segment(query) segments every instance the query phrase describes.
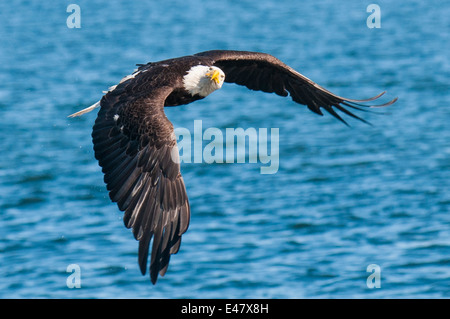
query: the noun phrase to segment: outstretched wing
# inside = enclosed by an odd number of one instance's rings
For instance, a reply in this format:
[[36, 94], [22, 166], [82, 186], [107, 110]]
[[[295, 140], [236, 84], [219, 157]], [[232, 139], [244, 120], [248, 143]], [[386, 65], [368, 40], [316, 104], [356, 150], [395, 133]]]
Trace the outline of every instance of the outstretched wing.
[[369, 123], [344, 107], [365, 111], [362, 107], [378, 107], [387, 106], [394, 103], [397, 99], [396, 98], [386, 103], [378, 105], [361, 104], [375, 100], [382, 96], [385, 92], [371, 98], [363, 100], [358, 100], [350, 99], [338, 96], [328, 91], [274, 57], [268, 54], [255, 52], [238, 51], [214, 50], [196, 54], [196, 56], [208, 57], [212, 60], [214, 65], [222, 69], [226, 73], [225, 82], [234, 83], [245, 86], [250, 89], [271, 93], [275, 93], [281, 96], [287, 96], [290, 94], [293, 101], [305, 105], [312, 111], [322, 116], [321, 107], [347, 125], [346, 121], [333, 109], [335, 108], [350, 116], [358, 119], [364, 122]]
[[117, 203], [120, 210], [124, 212], [124, 222], [127, 228], [131, 228], [135, 238], [139, 241], [139, 263], [142, 274], [146, 273], [148, 255], [151, 239], [153, 239], [150, 268], [151, 281], [155, 284], [158, 274], [164, 275], [168, 267], [170, 255], [178, 252], [182, 234], [187, 230], [190, 217], [190, 209], [183, 179], [180, 170], [176, 140], [172, 125], [165, 115], [163, 109], [164, 100], [171, 92], [170, 87], [154, 88], [145, 86], [145, 94], [140, 94], [142, 88], [124, 83], [104, 96], [100, 102], [101, 108], [92, 131], [95, 155], [102, 169], [111, 200]]

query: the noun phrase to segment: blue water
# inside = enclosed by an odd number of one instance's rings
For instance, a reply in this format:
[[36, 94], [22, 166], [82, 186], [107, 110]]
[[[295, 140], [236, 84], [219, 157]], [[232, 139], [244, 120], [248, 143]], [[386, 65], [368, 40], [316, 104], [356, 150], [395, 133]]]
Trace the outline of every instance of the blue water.
[[[376, 1], [381, 9], [381, 28], [369, 29], [366, 24], [368, 1], [315, 1], [306, 2], [275, 0], [247, 1], [35, 1], [0, 1], [0, 298], [450, 298], [450, 36], [450, 4], [440, 1]], [[400, 97], [386, 115], [360, 114], [373, 123], [373, 128], [350, 118], [351, 129], [329, 116], [320, 117], [289, 100], [227, 84], [206, 99], [185, 107], [166, 110], [175, 127], [193, 128], [194, 120], [203, 120], [203, 128], [280, 128], [279, 171], [272, 175], [260, 175], [261, 164], [182, 164], [182, 169], [192, 209], [191, 225], [183, 239], [180, 252], [172, 257], [168, 272], [154, 287], [147, 276], [141, 276], [137, 262], [137, 242], [123, 225], [122, 215], [107, 195], [101, 170], [94, 157], [90, 135], [96, 111], [74, 120], [66, 116], [99, 100], [103, 91], [134, 70], [136, 64], [190, 54], [211, 49], [267, 51], [338, 95], [364, 99], [387, 89], [387, 98]], [[81, 7], [81, 28], [68, 29], [66, 7], [73, 2]], [[81, 289], [66, 287], [69, 264], [78, 264], [81, 270]], [[380, 288], [369, 289], [366, 283], [370, 263], [381, 268]]]

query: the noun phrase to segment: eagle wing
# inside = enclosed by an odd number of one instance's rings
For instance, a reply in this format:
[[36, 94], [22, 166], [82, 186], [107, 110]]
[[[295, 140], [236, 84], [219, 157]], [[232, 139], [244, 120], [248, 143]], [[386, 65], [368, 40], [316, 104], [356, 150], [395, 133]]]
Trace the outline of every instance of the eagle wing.
[[396, 98], [386, 103], [377, 105], [363, 104], [377, 99], [385, 93], [385, 91], [371, 98], [362, 100], [350, 99], [338, 96], [325, 89], [271, 55], [257, 52], [238, 51], [214, 50], [196, 54], [196, 56], [201, 56], [210, 58], [213, 64], [223, 70], [226, 76], [224, 82], [234, 83], [245, 86], [250, 89], [271, 93], [286, 97], [290, 94], [293, 101], [305, 105], [316, 114], [323, 115], [321, 108], [325, 109], [332, 115], [347, 125], [346, 121], [333, 109], [335, 108], [350, 116], [369, 124], [367, 121], [354, 114], [343, 106], [363, 111], [368, 111], [360, 107], [379, 107], [391, 105], [398, 99]]
[[[139, 265], [143, 275], [146, 271], [150, 242], [153, 236], [150, 270], [151, 281], [155, 284], [159, 273], [164, 276], [169, 263], [170, 255], [178, 252], [182, 235], [188, 228], [190, 216], [190, 208], [183, 179], [181, 175], [176, 140], [172, 124], [165, 115], [163, 110], [165, 98], [173, 91], [169, 86], [155, 87], [151, 85], [143, 85], [144, 81], [133, 81], [129, 79], [103, 97], [100, 103], [101, 107], [92, 132], [95, 155], [102, 169], [111, 200], [118, 203], [119, 210], [124, 211], [124, 222], [127, 228], [131, 228], [135, 238], [139, 241]], [[139, 83], [135, 87], [131, 83]]]

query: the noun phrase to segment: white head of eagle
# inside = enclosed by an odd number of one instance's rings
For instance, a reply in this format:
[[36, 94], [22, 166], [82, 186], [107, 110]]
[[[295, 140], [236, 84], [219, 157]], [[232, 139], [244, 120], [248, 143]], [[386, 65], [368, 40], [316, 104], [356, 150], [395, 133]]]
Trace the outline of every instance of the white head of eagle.
[[225, 78], [225, 74], [220, 68], [213, 66], [198, 65], [191, 68], [183, 78], [183, 83], [186, 90], [192, 95], [200, 95], [201, 97], [205, 97], [210, 94], [216, 90], [221, 88], [224, 82]]

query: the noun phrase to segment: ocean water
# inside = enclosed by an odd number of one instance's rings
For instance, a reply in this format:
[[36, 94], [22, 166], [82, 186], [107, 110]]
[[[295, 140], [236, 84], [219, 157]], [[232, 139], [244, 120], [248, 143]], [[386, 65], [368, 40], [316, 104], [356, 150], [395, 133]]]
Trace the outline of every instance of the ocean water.
[[[60, 1], [56, 2], [15, 0], [0, 2], [0, 298], [450, 298], [450, 21], [450, 6], [440, 1], [379, 1], [381, 28], [367, 28], [369, 1], [213, 1]], [[181, 164], [192, 211], [190, 228], [184, 236], [179, 254], [173, 255], [168, 271], [153, 287], [148, 276], [141, 276], [137, 262], [137, 243], [122, 223], [122, 214], [108, 198], [100, 167], [94, 157], [90, 135], [96, 111], [72, 120], [66, 116], [98, 101], [103, 91], [134, 70], [134, 65], [214, 49], [250, 50], [270, 53], [336, 94], [353, 98], [367, 98], [387, 89], [386, 100], [399, 96], [399, 100], [382, 115], [360, 113], [373, 127], [349, 118], [350, 129], [327, 114], [321, 117], [287, 99], [228, 84], [207, 98], [185, 107], [172, 108], [166, 112], [175, 127], [192, 129], [196, 120], [202, 120], [203, 128], [215, 127], [225, 132], [225, 128], [279, 128], [279, 167], [276, 174], [260, 174], [263, 163]], [[67, 6], [74, 2], [81, 10], [81, 28], [69, 28]], [[69, 288], [67, 267], [74, 264], [79, 266], [81, 288]], [[376, 273], [366, 270], [373, 264], [378, 266]], [[379, 288], [366, 284], [378, 282]]]

